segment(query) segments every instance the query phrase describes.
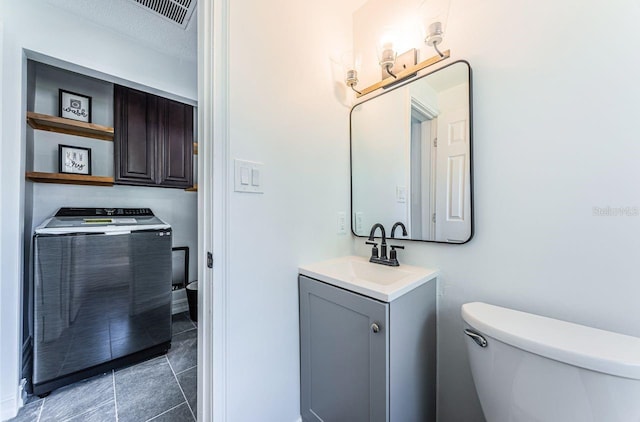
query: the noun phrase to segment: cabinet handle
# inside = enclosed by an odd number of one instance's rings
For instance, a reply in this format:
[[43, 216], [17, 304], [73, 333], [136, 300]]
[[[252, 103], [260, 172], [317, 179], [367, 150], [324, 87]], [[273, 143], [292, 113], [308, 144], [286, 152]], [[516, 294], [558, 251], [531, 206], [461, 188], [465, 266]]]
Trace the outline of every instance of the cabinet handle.
[[371, 331], [374, 333], [378, 333], [380, 331], [380, 327], [377, 323], [373, 323], [371, 326]]

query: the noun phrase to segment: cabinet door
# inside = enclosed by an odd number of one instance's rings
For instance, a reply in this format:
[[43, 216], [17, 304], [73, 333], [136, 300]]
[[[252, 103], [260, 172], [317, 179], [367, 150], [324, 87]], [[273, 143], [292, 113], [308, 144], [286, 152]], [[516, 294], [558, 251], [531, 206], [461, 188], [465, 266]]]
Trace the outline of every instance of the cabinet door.
[[157, 163], [156, 140], [158, 136], [158, 106], [157, 97], [143, 92], [116, 85], [114, 89], [114, 124], [115, 128], [114, 139], [114, 174], [116, 183], [143, 185], [155, 185], [157, 181]]
[[166, 99], [160, 99], [161, 107], [163, 111], [160, 125], [162, 134], [159, 157], [161, 172], [159, 183], [164, 186], [181, 187], [185, 188], [193, 186], [193, 107], [182, 103]]
[[155, 95], [116, 85], [114, 89], [114, 102], [115, 106], [114, 119], [115, 182], [123, 184], [185, 188], [193, 186], [193, 107]]
[[[301, 412], [304, 421], [338, 421], [363, 422], [388, 421], [388, 391], [389, 371], [388, 362], [389, 338], [388, 325], [389, 315], [388, 304], [371, 299], [300, 275], [299, 279], [300, 291], [301, 378]], [[377, 333], [372, 329], [375, 323], [379, 328]]]

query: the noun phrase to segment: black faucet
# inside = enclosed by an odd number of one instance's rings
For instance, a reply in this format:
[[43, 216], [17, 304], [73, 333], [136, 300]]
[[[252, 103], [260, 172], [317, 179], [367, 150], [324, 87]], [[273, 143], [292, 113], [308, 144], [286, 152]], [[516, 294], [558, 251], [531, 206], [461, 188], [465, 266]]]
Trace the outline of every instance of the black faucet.
[[[372, 226], [368, 240], [365, 243], [369, 245], [373, 245], [371, 256], [369, 262], [376, 263], [388, 266], [400, 266], [397, 257], [396, 249], [404, 249], [404, 246], [400, 246], [392, 245], [390, 255], [391, 256], [387, 257], [387, 247], [385, 230], [383, 224], [377, 223]], [[375, 232], [380, 227], [382, 240], [380, 250], [380, 255], [379, 257], [377, 245], [374, 241]], [[394, 224], [391, 233], [391, 238], [394, 238], [395, 230], [399, 225], [403, 231], [403, 236], [407, 236], [406, 228], [403, 223], [399, 222]]]
[[385, 230], [382, 224], [377, 223], [372, 226], [368, 240], [370, 241], [374, 241], [374, 234], [379, 227], [381, 230], [382, 241], [380, 251], [382, 255], [378, 258], [371, 257], [370, 262], [376, 262], [381, 263], [382, 260], [387, 261], [387, 252], [386, 235]]
[[[397, 259], [397, 254], [396, 249], [404, 249], [404, 246], [394, 245], [390, 245], [391, 249], [388, 261], [390, 266], [399, 266], [399, 263]], [[405, 225], [401, 222], [396, 222], [392, 227], [390, 239], [395, 239], [395, 232], [398, 227], [402, 227], [402, 236], [407, 238], [407, 231]]]
[[391, 231], [391, 235], [390, 238], [395, 238], [395, 231], [397, 227], [401, 227], [402, 229], [402, 236], [405, 237], [408, 235], [407, 232], [405, 225], [401, 222], [396, 222], [393, 226]]

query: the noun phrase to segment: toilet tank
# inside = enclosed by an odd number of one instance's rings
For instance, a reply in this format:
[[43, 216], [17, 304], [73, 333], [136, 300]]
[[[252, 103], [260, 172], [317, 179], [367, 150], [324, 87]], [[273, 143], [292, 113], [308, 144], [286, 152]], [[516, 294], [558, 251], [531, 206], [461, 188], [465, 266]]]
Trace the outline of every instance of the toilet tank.
[[[475, 385], [487, 422], [517, 421], [522, 422], [599, 421], [616, 422], [640, 421], [640, 338], [633, 337], [482, 303], [476, 302], [462, 305], [462, 314], [466, 329], [471, 331], [465, 340]], [[471, 337], [476, 333], [486, 340], [485, 347], [481, 339]]]

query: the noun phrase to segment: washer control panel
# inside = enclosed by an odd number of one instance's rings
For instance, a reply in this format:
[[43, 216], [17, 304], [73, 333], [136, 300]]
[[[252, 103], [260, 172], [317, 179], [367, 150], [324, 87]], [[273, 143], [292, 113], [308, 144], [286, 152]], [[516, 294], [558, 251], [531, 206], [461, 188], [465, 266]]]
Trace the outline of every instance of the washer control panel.
[[55, 216], [58, 217], [81, 217], [104, 216], [126, 216], [130, 217], [145, 216], [154, 216], [153, 212], [148, 208], [60, 208]]

